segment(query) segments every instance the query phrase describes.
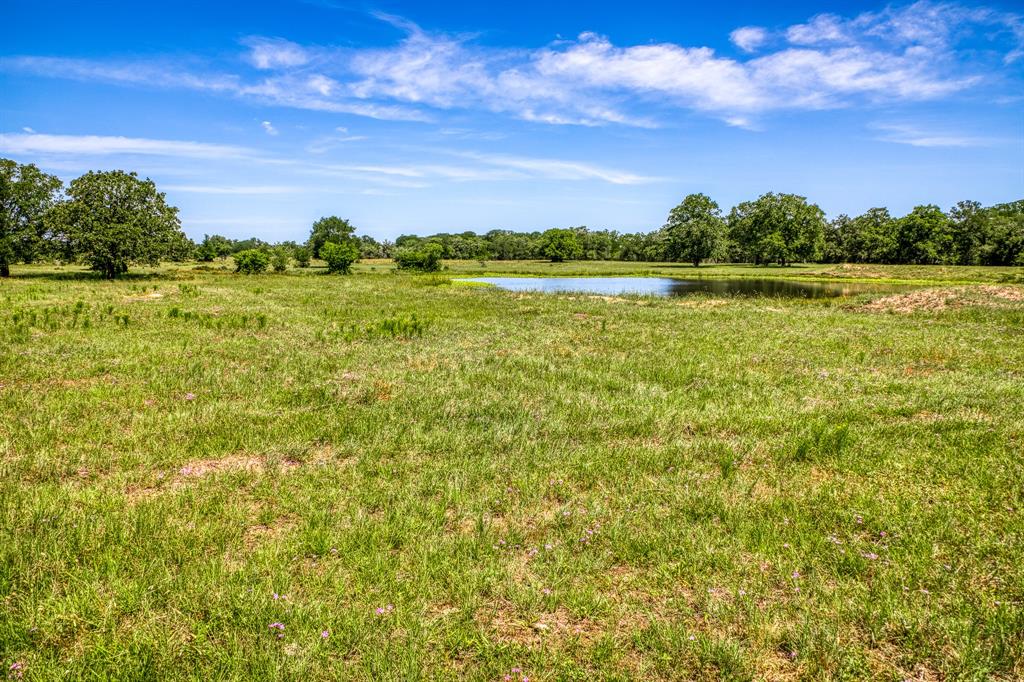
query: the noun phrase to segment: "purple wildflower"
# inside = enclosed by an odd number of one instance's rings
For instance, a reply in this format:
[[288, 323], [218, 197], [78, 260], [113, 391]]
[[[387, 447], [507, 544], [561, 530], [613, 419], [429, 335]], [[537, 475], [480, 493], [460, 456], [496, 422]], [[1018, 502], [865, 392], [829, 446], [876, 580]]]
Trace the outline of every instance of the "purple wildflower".
[[324, 629], [321, 633], [321, 638], [326, 640], [329, 636], [329, 631]]

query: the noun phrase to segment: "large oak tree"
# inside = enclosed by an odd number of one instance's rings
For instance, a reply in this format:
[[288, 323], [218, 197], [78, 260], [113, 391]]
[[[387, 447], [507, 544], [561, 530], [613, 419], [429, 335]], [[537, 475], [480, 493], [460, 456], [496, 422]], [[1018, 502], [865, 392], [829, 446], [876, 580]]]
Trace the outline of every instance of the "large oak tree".
[[705, 194], [689, 194], [678, 206], [671, 210], [664, 228], [667, 236], [667, 252], [670, 259], [690, 262], [697, 268], [702, 261], [718, 256], [725, 250], [725, 226], [718, 204]]
[[161, 259], [174, 255], [185, 239], [181, 230], [176, 208], [168, 205], [164, 196], [150, 179], [140, 180], [135, 172], [108, 171], [87, 173], [71, 182], [68, 189], [68, 200], [61, 202], [50, 211], [48, 220], [53, 236], [69, 256], [87, 263], [110, 280], [125, 273], [131, 263], [158, 264]]

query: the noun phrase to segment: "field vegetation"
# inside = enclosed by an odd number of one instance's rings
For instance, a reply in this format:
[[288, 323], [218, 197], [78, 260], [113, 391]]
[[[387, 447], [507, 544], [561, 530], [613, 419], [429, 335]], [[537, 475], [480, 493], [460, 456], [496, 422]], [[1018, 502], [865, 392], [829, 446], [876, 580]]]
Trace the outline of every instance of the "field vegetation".
[[[348, 277], [326, 276], [323, 264], [245, 277], [229, 261], [134, 268], [113, 282], [78, 266], [16, 265], [0, 286], [0, 655], [6, 673], [26, 679], [603, 679], [1020, 679], [1024, 674], [1024, 465], [1024, 290], [1020, 268], [800, 265], [785, 268], [644, 263], [450, 262], [445, 274], [406, 274], [388, 260], [359, 262]], [[688, 274], [841, 277], [930, 283], [913, 293], [821, 300], [692, 297], [672, 299], [521, 294], [451, 283], [462, 274]]]

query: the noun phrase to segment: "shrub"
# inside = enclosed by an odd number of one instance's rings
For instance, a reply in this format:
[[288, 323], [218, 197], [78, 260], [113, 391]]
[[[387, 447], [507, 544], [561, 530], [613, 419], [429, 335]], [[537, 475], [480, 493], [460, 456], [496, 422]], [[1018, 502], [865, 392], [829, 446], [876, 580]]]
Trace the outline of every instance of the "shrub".
[[441, 259], [443, 252], [443, 248], [439, 243], [429, 242], [415, 247], [406, 247], [397, 249], [394, 258], [399, 269], [406, 270], [414, 270], [426, 272], [434, 272], [441, 269]]
[[298, 247], [291, 253], [299, 268], [305, 268], [309, 267], [312, 255], [310, 248], [304, 246], [302, 247]]
[[286, 247], [278, 246], [273, 249], [271, 253], [271, 263], [274, 271], [278, 273], [286, 271], [291, 257], [290, 256], [289, 251]]
[[270, 256], [262, 250], [254, 249], [237, 252], [234, 256], [234, 260], [236, 265], [236, 272], [244, 274], [259, 274], [265, 271], [270, 264]]
[[327, 263], [328, 272], [346, 274], [350, 272], [352, 264], [358, 260], [359, 256], [359, 247], [351, 240], [347, 240], [343, 243], [327, 242], [320, 248], [320, 255]]

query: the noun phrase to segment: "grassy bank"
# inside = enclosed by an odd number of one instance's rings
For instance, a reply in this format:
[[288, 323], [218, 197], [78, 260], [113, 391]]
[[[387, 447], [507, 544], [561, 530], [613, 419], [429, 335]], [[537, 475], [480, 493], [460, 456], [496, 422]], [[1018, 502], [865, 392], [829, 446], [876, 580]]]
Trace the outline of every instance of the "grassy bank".
[[[490, 288], [450, 286], [445, 277], [394, 275], [388, 263], [363, 263], [350, 278], [301, 273], [248, 277], [176, 266], [109, 283], [68, 270], [20, 267], [0, 288], [0, 661], [27, 679], [81, 678], [320, 679], [756, 679], [1018, 679], [1024, 675], [1024, 464], [1024, 309], [1018, 285], [937, 295], [951, 304], [929, 308], [851, 300], [657, 299], [515, 294]], [[608, 274], [693, 272], [674, 264], [574, 263], [456, 263], [452, 273]], [[867, 266], [886, 279], [996, 282], [1000, 269]], [[874, 277], [858, 267], [786, 268], [801, 276]], [[700, 268], [701, 274], [760, 275], [751, 267]]]

